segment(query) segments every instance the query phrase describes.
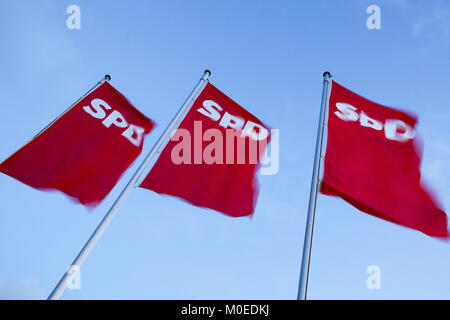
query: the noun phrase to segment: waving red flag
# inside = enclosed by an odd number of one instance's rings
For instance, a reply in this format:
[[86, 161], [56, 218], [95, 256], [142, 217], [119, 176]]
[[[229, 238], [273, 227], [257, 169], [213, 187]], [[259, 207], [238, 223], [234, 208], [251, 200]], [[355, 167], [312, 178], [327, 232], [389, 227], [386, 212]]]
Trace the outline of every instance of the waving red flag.
[[324, 166], [324, 174], [321, 187], [322, 193], [341, 197], [360, 210], [383, 219], [420, 231], [428, 235], [438, 237], [448, 237], [447, 224], [447, 217], [444, 211], [440, 209], [433, 198], [420, 182], [420, 167], [421, 155], [417, 145], [415, 130], [416, 118], [409, 114], [374, 103], [352, 92], [333, 81], [329, 103], [328, 134]]
[[34, 188], [41, 189], [56, 189], [61, 191], [85, 205], [95, 206], [109, 193], [123, 173], [141, 152], [144, 135], [150, 132], [154, 124], [146, 117], [131, 105], [127, 99], [107, 82], [104, 82], [72, 107], [48, 127], [10, 157], [0, 164], [0, 171]]
[[212, 85], [208, 83], [194, 103], [166, 146], [152, 169], [139, 186], [159, 193], [172, 195], [182, 198], [195, 205], [213, 209], [234, 217], [249, 215], [254, 212], [258, 188], [255, 176], [258, 166], [259, 159], [266, 148], [269, 132], [260, 121]]

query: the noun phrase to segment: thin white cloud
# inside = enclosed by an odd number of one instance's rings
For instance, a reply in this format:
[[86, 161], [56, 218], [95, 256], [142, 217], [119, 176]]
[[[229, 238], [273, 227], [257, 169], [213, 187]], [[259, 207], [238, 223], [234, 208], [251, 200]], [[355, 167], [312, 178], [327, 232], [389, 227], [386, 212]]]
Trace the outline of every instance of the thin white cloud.
[[44, 294], [40, 288], [39, 288], [37, 279], [31, 278], [25, 278], [16, 280], [8, 279], [0, 280], [0, 300], [29, 300], [42, 299], [44, 298]]
[[446, 45], [450, 45], [450, 8], [445, 6], [440, 5], [434, 7], [431, 12], [426, 13], [418, 18], [418, 20], [413, 24], [412, 31], [413, 36], [423, 36], [433, 41], [436, 41]]

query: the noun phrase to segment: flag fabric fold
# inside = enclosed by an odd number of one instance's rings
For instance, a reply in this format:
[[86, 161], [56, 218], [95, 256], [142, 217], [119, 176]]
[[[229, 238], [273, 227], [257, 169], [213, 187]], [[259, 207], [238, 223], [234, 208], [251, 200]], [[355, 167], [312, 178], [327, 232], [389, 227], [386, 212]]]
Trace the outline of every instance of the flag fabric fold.
[[118, 91], [111, 85], [105, 81], [68, 110], [24, 146], [0, 164], [0, 171], [36, 189], [55, 189], [61, 191], [79, 203], [92, 207], [98, 205], [101, 201], [111, 190], [124, 172], [132, 163], [141, 152], [144, 136], [152, 130], [154, 123], [140, 112]]
[[420, 173], [421, 151], [419, 142], [416, 136], [416, 118], [410, 114], [374, 103], [354, 93], [333, 81], [329, 102], [327, 147], [324, 162], [324, 172], [321, 184], [321, 193], [340, 197], [362, 211], [397, 224], [418, 230], [430, 236], [448, 238], [447, 216], [421, 181]]
[[172, 195], [183, 199], [194, 205], [212, 209], [234, 217], [250, 215], [254, 212], [258, 190], [256, 175], [260, 158], [264, 152], [269, 138], [269, 131], [263, 123], [211, 84], [207, 83], [204, 89], [199, 95], [174, 133], [151, 170], [141, 183], [140, 187], [152, 190], [158, 193]]

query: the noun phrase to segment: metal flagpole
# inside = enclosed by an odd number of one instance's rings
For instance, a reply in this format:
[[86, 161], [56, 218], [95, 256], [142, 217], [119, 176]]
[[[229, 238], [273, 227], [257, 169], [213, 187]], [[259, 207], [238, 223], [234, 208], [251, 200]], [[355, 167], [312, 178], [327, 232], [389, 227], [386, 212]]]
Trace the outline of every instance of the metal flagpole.
[[306, 300], [309, 274], [314, 224], [318, 188], [319, 188], [320, 167], [324, 128], [328, 99], [328, 89], [331, 75], [328, 71], [323, 74], [323, 88], [321, 106], [315, 151], [313, 171], [310, 192], [307, 218], [304, 242], [300, 278], [297, 299], [300, 300]]
[[27, 145], [35, 139], [51, 126], [52, 124], [60, 118], [66, 113], [70, 110], [80, 101], [106, 81], [108, 81], [111, 79], [110, 75], [105, 75], [103, 79], [101, 80], [88, 91], [83, 95], [75, 102], [68, 108], [60, 114], [52, 121], [25, 144], [24, 146]]
[[37, 137], [53, 124], [56, 121], [62, 116], [66, 113], [74, 106], [80, 101], [97, 88], [106, 81], [108, 81], [111, 79], [110, 75], [105, 75], [103, 79], [101, 80], [93, 87], [82, 96], [68, 108], [63, 112], [59, 115], [51, 122], [44, 128], [31, 139], [30, 141], [36, 138]]
[[[191, 93], [153, 147], [121, 193], [86, 243], [72, 263], [71, 267], [80, 267], [93, 247], [109, 224], [123, 202], [131, 191], [134, 186], [165, 140], [173, 130], [177, 122], [189, 106], [192, 100], [201, 86], [207, 81], [211, 73], [209, 70], [205, 70], [203, 75]], [[57, 300], [63, 292], [72, 274], [69, 267], [48, 298], [48, 300]]]

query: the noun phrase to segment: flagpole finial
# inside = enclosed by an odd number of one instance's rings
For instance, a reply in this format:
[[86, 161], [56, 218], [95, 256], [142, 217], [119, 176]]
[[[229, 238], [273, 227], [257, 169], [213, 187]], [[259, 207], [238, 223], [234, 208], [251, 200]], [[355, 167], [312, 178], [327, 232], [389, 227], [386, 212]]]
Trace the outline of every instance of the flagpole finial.
[[107, 74], [104, 76], [104, 78], [106, 81], [110, 81], [111, 80], [111, 76]]
[[204, 72], [204, 73], [208, 73], [208, 77], [209, 76], [211, 75], [211, 71], [208, 69], [207, 68]]
[[330, 78], [332, 77], [330, 73], [330, 72], [327, 71], [323, 73], [323, 77], [325, 77], [327, 74], [329, 79]]

